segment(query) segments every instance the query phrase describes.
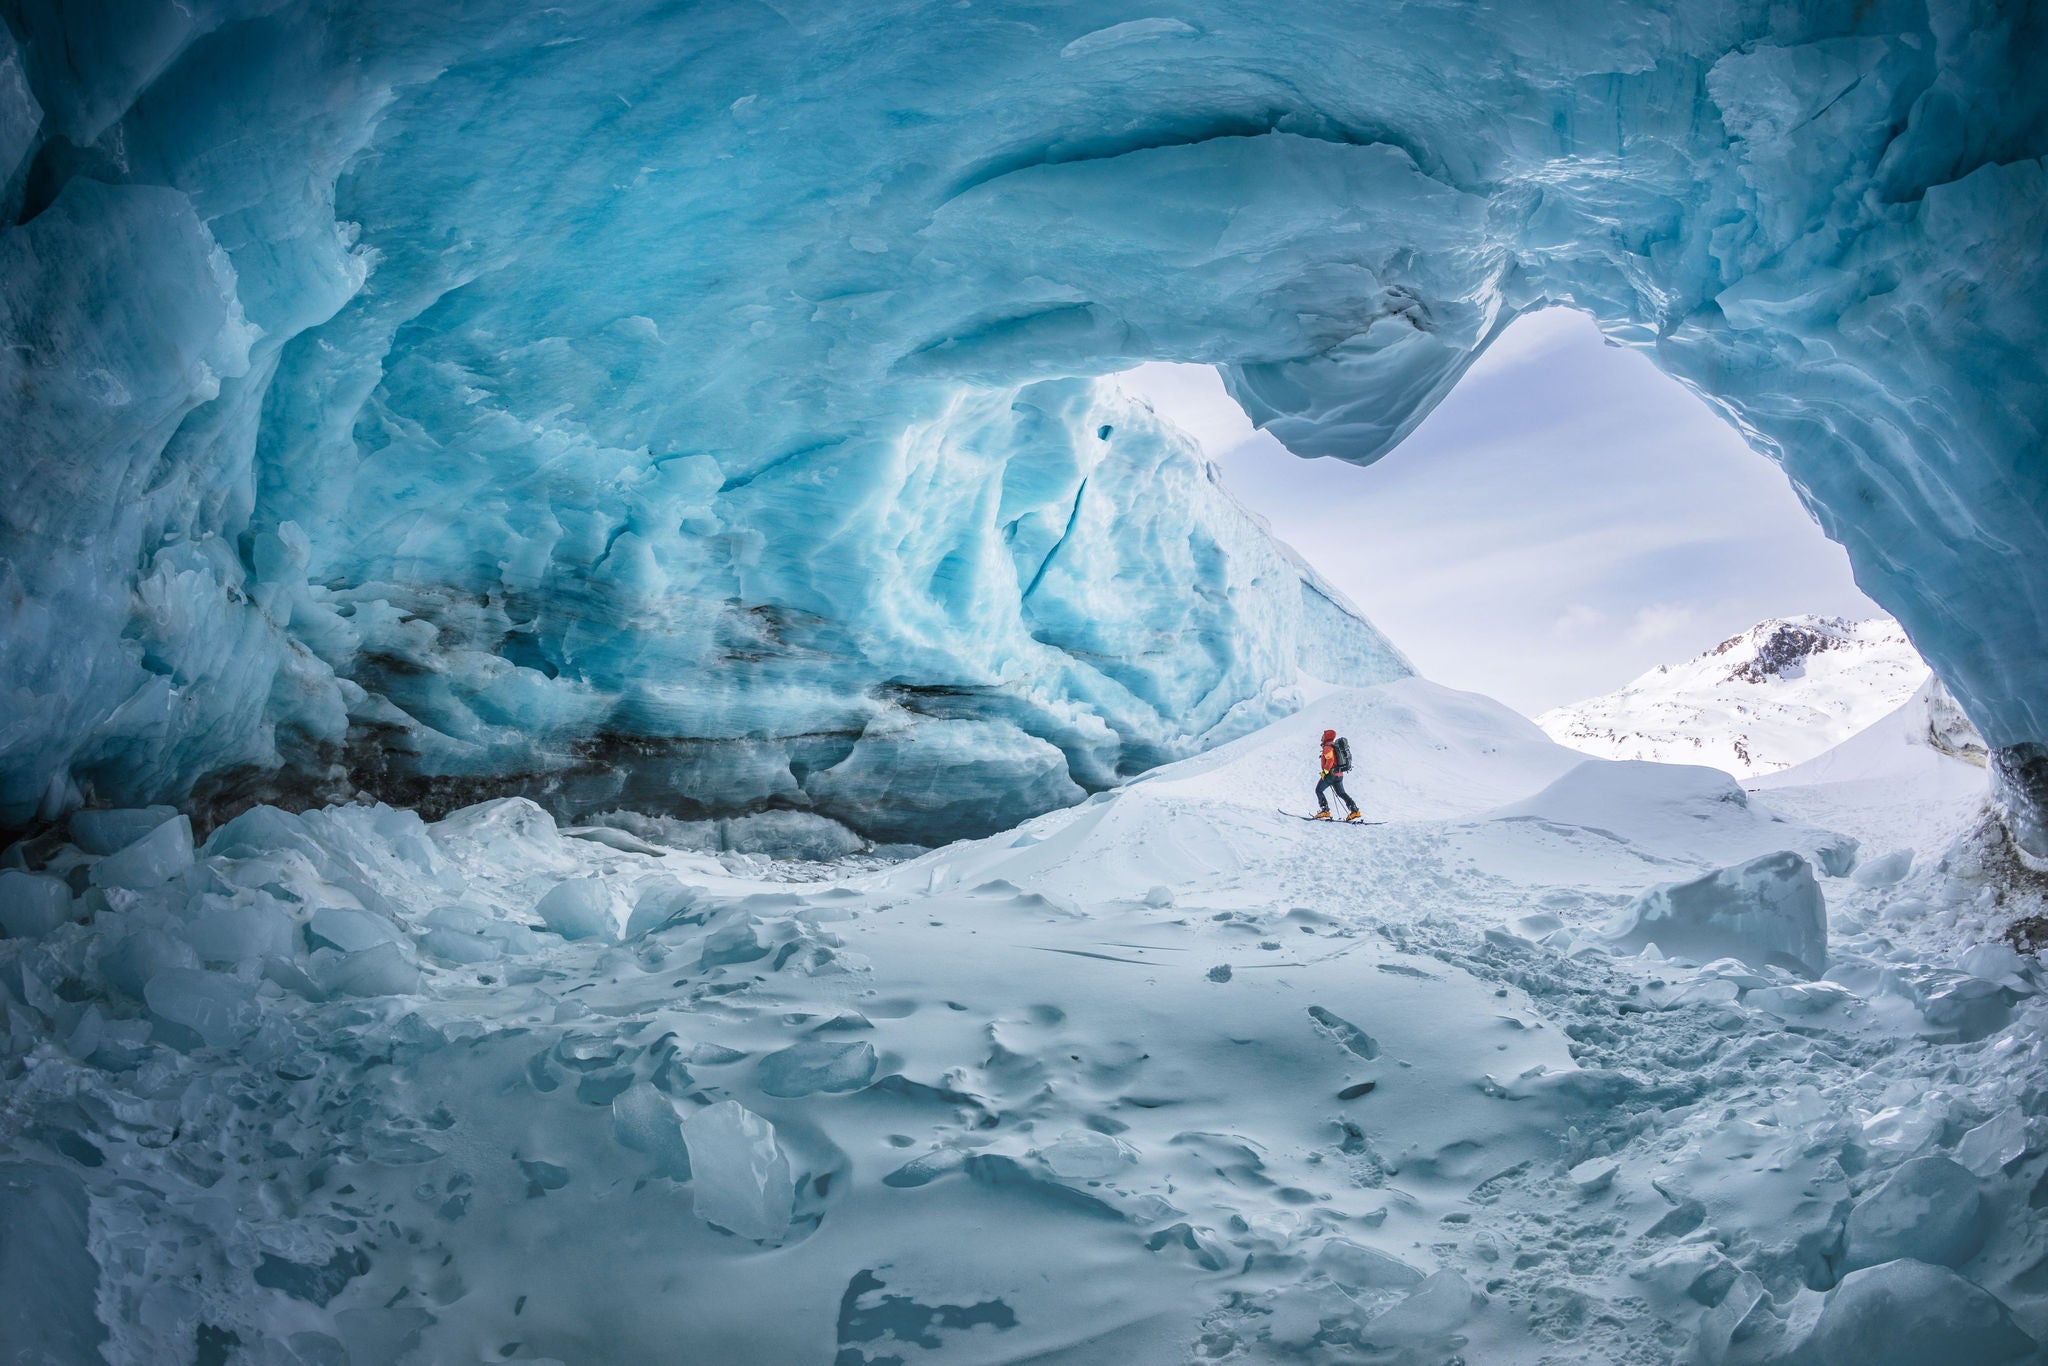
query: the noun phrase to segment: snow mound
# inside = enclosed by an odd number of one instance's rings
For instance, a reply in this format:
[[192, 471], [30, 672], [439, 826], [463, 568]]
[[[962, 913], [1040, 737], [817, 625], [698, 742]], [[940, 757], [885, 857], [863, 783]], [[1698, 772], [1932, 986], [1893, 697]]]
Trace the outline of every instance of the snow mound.
[[1771, 811], [1754, 804], [1724, 771], [1696, 766], [1581, 759], [1540, 792], [1484, 813], [1484, 819], [1556, 831], [1571, 830], [1667, 861], [1728, 861], [1757, 854], [1759, 841], [1769, 848], [1825, 843], [1822, 833], [1793, 826]]
[[1919, 789], [1961, 794], [1985, 790], [1984, 746], [1937, 680], [1929, 679], [1907, 700], [1875, 722], [1830, 749], [1788, 769], [1751, 779], [1749, 786], [1761, 791], [1841, 783], [1904, 783]]
[[1525, 718], [1493, 700], [1414, 678], [1368, 689], [1306, 688], [1300, 712], [1245, 738], [1146, 776], [1128, 789], [1136, 793], [1226, 802], [1253, 808], [1311, 812], [1322, 730], [1333, 729], [1350, 739], [1355, 766], [1345, 785], [1372, 820], [1441, 819], [1473, 814], [1538, 788], [1579, 761], [1579, 756], [1553, 742]]

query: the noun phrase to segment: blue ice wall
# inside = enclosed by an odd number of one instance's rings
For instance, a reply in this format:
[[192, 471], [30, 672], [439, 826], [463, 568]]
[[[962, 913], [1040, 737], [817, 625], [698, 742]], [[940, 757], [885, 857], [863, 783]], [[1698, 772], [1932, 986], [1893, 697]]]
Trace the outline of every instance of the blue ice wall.
[[1272, 715], [1303, 659], [1383, 677], [1406, 667], [1369, 627], [1325, 602], [1159, 424], [1085, 380], [1149, 357], [1215, 363], [1250, 414], [1297, 451], [1369, 462], [1401, 439], [1520, 310], [1570, 303], [1715, 402], [1792, 481], [2022, 778], [2048, 734], [2048, 521], [2042, 319], [2048, 315], [2043, 19], [2026, 3], [1177, 6], [1172, 18], [1122, 4], [346, 6], [270, 1], [238, 5], [9, 4], [0, 69], [0, 282], [4, 551], [0, 816], [15, 822], [77, 802], [260, 790], [271, 770], [415, 800], [510, 785], [564, 800], [816, 805], [894, 831], [1010, 820]]

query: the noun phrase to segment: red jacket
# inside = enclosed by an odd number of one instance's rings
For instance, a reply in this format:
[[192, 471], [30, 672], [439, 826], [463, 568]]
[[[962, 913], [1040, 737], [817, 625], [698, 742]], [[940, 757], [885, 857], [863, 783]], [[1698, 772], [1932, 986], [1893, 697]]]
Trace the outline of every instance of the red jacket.
[[1334, 743], [1322, 743], [1320, 759], [1322, 774], [1327, 775], [1334, 771], [1337, 763]]

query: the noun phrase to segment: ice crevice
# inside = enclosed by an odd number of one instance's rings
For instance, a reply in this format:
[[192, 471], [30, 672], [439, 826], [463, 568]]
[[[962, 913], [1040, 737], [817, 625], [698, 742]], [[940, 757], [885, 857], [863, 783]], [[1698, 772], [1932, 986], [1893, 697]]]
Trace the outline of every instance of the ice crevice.
[[1857, 8], [1621, 3], [1552, 16], [1340, 5], [1254, 18], [1201, 2], [1164, 21], [1101, 3], [926, 12], [889, 4], [801, 15], [636, 6], [439, 9], [216, 0], [146, 17], [117, 4], [10, 4], [0, 47], [0, 291], [4, 537], [0, 822], [16, 828], [86, 805], [187, 802], [200, 814], [361, 793], [441, 811], [491, 794], [526, 793], [568, 818], [625, 805], [696, 819], [793, 808], [884, 838], [986, 833], [1287, 713], [1296, 669], [1378, 683], [1408, 667], [1369, 624], [1316, 598], [1286, 555], [1212, 483], [1184, 438], [1091, 378], [1147, 358], [1213, 363], [1251, 416], [1300, 454], [1372, 461], [1413, 428], [1514, 316], [1570, 305], [1718, 405], [1787, 476], [1997, 751], [2008, 824], [2043, 857], [2048, 591], [2042, 564], [2044, 114], [2027, 81], [2044, 39], [2027, 5], [1915, 0]]

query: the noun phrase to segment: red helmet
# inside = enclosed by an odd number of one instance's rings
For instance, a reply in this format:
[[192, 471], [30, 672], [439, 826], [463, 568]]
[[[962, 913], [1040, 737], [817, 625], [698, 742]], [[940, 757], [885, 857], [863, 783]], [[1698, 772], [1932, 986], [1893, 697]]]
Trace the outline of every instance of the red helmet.
[[1326, 729], [1322, 735], [1322, 740], [1326, 742], [1336, 739], [1336, 732], [1332, 729]]

